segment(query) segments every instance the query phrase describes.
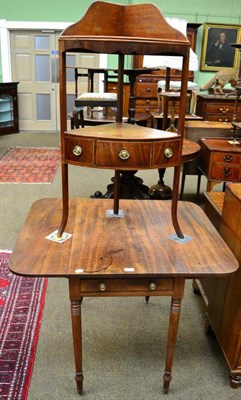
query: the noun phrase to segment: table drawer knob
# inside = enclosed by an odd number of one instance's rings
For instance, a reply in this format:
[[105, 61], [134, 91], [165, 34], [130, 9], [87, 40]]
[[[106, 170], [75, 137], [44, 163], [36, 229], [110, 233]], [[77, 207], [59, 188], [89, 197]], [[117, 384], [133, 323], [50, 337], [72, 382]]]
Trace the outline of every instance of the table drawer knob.
[[170, 148], [166, 148], [164, 152], [166, 158], [171, 158], [173, 155], [173, 150]]
[[73, 150], [73, 154], [76, 156], [80, 156], [81, 155], [83, 151], [81, 147], [76, 145]]
[[106, 285], [103, 283], [102, 282], [99, 286], [99, 290], [102, 292], [104, 292], [106, 289]]
[[149, 289], [153, 291], [156, 290], [156, 284], [153, 282], [151, 282], [149, 286]]
[[125, 160], [129, 159], [130, 155], [129, 151], [125, 149], [121, 150], [119, 153], [119, 157], [121, 160]]

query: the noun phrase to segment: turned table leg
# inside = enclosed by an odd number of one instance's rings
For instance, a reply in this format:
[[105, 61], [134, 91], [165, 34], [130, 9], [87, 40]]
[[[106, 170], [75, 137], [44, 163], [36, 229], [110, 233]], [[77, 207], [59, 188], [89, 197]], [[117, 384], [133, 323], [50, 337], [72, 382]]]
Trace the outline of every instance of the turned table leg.
[[[81, 314], [81, 306], [82, 298], [80, 295], [76, 296], [74, 294], [78, 285], [78, 280], [69, 279], [69, 286], [71, 306], [72, 331], [73, 338], [74, 354], [76, 371], [75, 378], [77, 386], [77, 390], [79, 394], [83, 394], [83, 383], [82, 360], [82, 337]], [[74, 299], [75, 296], [78, 299]]]
[[173, 362], [176, 343], [178, 330], [179, 321], [181, 306], [181, 301], [183, 296], [185, 281], [185, 279], [177, 278], [174, 281], [174, 291], [172, 297], [170, 313], [169, 322], [168, 336], [166, 352], [166, 358], [165, 371], [163, 377], [163, 387], [164, 393], [168, 393], [170, 382], [172, 378], [172, 368]]

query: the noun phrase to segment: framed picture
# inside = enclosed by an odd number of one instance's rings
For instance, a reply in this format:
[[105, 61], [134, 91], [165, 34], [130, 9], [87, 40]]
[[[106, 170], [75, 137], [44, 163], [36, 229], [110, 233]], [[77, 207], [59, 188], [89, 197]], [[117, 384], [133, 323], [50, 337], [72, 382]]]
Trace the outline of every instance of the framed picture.
[[232, 43], [236, 43], [241, 41], [241, 26], [239, 25], [218, 24], [210, 23], [204, 23], [203, 41], [202, 48], [201, 61], [200, 70], [205, 71], [218, 71], [222, 69], [232, 69], [237, 70], [239, 61], [239, 52], [233, 47], [229, 45]]

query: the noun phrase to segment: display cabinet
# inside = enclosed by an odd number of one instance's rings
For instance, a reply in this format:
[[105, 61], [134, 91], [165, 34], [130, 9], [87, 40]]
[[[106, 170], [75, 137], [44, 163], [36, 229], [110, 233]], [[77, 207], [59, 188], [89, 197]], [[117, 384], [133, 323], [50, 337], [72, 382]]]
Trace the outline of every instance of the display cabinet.
[[2, 134], [15, 133], [19, 132], [18, 117], [18, 103], [17, 88], [18, 82], [14, 82], [10, 83], [0, 83], [0, 135]]

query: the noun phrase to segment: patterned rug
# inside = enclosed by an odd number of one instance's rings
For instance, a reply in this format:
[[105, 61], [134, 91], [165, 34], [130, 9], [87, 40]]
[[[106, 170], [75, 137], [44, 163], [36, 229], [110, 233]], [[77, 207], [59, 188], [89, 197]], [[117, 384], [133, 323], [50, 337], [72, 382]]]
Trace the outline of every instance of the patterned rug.
[[57, 170], [60, 160], [60, 149], [56, 148], [41, 148], [19, 147], [10, 147], [7, 152], [0, 160], [0, 183], [51, 183]]
[[0, 399], [4, 400], [17, 399], [26, 400], [32, 372], [43, 310], [47, 283], [47, 278], [38, 278], [20, 277], [12, 274], [8, 267], [8, 263], [10, 254], [7, 252], [0, 252]]

